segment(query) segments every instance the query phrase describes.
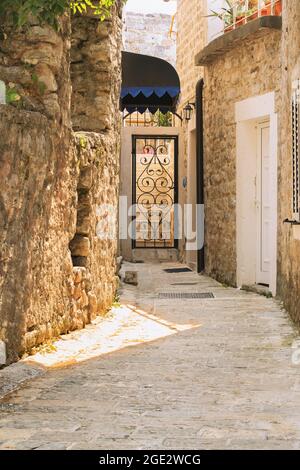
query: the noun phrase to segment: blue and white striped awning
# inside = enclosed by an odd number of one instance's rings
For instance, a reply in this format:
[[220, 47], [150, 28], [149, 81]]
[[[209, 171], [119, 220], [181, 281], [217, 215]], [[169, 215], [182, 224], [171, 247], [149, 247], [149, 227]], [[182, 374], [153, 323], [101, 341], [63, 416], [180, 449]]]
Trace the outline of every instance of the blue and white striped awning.
[[180, 93], [180, 81], [177, 73], [173, 66], [164, 60], [154, 57], [131, 53], [122, 52], [122, 78], [121, 101], [120, 106], [122, 110], [126, 109], [129, 113], [137, 110], [142, 113], [147, 110], [154, 112], [158, 110], [164, 113], [170, 111], [175, 112]]

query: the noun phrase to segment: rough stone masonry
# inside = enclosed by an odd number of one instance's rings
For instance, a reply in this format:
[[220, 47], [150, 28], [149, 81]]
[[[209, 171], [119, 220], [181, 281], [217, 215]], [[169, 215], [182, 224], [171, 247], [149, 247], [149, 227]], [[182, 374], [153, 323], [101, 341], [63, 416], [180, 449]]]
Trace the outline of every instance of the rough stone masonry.
[[[277, 239], [277, 294], [294, 320], [300, 325], [300, 273], [299, 269], [300, 257], [299, 227], [284, 223], [285, 219], [293, 219], [292, 202], [293, 192], [292, 131], [292, 83], [300, 78], [300, 1], [286, 0], [282, 3], [282, 30], [266, 30], [264, 37], [259, 34], [251, 35], [235, 44], [231, 49], [207, 63], [205, 67], [195, 67], [195, 56], [208, 44], [208, 34], [206, 13], [202, 10], [205, 2], [194, 0], [179, 0], [178, 5], [178, 15], [177, 68], [181, 81], [182, 97], [179, 112], [188, 101], [195, 102], [195, 87], [198, 80], [204, 77], [204, 178], [206, 231], [205, 236], [206, 270], [207, 274], [226, 284], [237, 286], [237, 203], [237, 150], [235, 104], [244, 100], [269, 93], [275, 93], [275, 112], [278, 116], [277, 169], [278, 184]], [[185, 160], [187, 160], [188, 145], [188, 130], [186, 125], [184, 131]]]
[[[26, 351], [50, 338], [84, 326], [110, 306], [115, 294], [117, 241], [97, 239], [96, 228], [102, 216], [96, 208], [103, 203], [117, 204], [118, 196], [119, 149], [119, 126], [118, 97], [121, 71], [121, 6], [118, 1], [111, 18], [101, 24], [96, 16], [89, 15], [71, 20], [68, 16], [61, 18], [61, 28], [58, 33], [46, 26], [39, 26], [33, 19], [28, 28], [16, 32], [7, 21], [2, 20], [0, 40], [0, 79], [18, 99], [12, 104], [0, 105], [0, 342], [5, 345], [6, 364], [15, 361]], [[80, 40], [80, 56], [76, 53]]]
[[174, 21], [172, 28], [172, 16], [168, 14], [158, 14], [160, 13], [145, 14], [128, 11], [126, 11], [124, 15], [123, 26], [124, 50], [129, 52], [143, 54], [158, 57], [169, 62], [175, 67], [176, 63], [176, 21]]

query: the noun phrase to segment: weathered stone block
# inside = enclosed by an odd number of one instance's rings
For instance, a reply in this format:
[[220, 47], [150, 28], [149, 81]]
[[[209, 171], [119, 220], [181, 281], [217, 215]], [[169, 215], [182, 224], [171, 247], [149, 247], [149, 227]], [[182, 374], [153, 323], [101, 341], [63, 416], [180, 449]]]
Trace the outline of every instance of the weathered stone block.
[[86, 277], [86, 269], [83, 267], [75, 267], [73, 268], [74, 278], [74, 283], [77, 284], [82, 282]]
[[77, 54], [72, 54], [71, 72], [73, 85], [72, 116], [73, 128], [78, 131], [99, 132], [112, 128], [111, 115], [114, 122], [117, 118], [118, 112], [116, 105], [119, 99], [119, 93], [118, 86], [111, 86], [121, 69], [121, 20], [118, 15], [113, 15], [109, 21], [100, 22], [92, 15], [88, 15], [83, 23], [81, 18], [75, 16], [72, 21], [75, 34], [77, 48], [80, 52], [80, 58]]
[[[176, 62], [176, 41], [166, 33], [170, 28], [172, 20], [171, 15], [163, 14], [143, 14], [127, 11], [124, 15], [124, 25], [123, 29], [124, 47], [125, 51], [149, 55], [159, 57], [169, 62], [175, 66]], [[190, 11], [187, 5], [187, 13]], [[196, 26], [200, 28], [200, 24]], [[186, 1], [191, 2], [191, 0]]]
[[137, 286], [138, 284], [138, 273], [135, 271], [126, 271], [125, 273], [124, 282], [127, 284], [129, 284]]
[[88, 306], [89, 302], [88, 296], [87, 295], [85, 291], [85, 290], [82, 291], [81, 302], [82, 308], [84, 308]]
[[74, 289], [73, 298], [76, 300], [80, 299], [82, 296], [83, 290], [82, 292], [82, 287], [81, 283], [79, 283], [75, 285]]
[[97, 298], [95, 294], [91, 292], [89, 292], [88, 295], [88, 306], [89, 312], [91, 319], [95, 318], [95, 315], [96, 317], [98, 307]]
[[62, 40], [60, 36], [54, 31], [54, 29], [49, 26], [33, 26], [27, 30], [26, 35], [26, 39], [30, 42], [34, 42], [39, 44], [42, 43], [51, 44], [55, 46], [55, 47], [62, 48]]
[[87, 266], [88, 262], [87, 257], [78, 256], [74, 256], [72, 257], [73, 265], [76, 267], [82, 267], [87, 268]]
[[24, 63], [32, 65], [36, 65], [41, 62], [53, 67], [56, 70], [58, 70], [61, 62], [62, 51], [58, 51], [49, 45], [43, 45], [43, 47], [38, 47], [30, 49], [24, 51], [21, 58]]
[[58, 88], [58, 86], [54, 75], [50, 67], [47, 65], [43, 63], [39, 63], [35, 68], [35, 72], [40, 82], [41, 82], [45, 85], [46, 89], [46, 91], [51, 92], [56, 92]]
[[87, 209], [83, 209], [78, 212], [77, 221], [77, 230], [76, 228], [77, 233], [82, 235], [87, 236], [91, 230], [91, 214], [89, 210]]
[[[93, 208], [92, 199], [92, 195], [90, 191], [86, 191], [85, 189], [79, 189], [78, 194], [78, 205], [79, 211], [81, 210], [85, 210], [91, 213]], [[93, 168], [93, 171], [94, 173], [98, 170], [95, 168]]]
[[76, 235], [72, 241], [70, 243], [70, 251], [71, 249], [72, 256], [79, 257], [86, 257], [89, 255], [90, 249], [90, 242], [88, 237], [85, 237], [80, 235]]
[[91, 166], [81, 170], [80, 175], [79, 183], [78, 185], [78, 189], [90, 189], [92, 185], [93, 181], [93, 169]]
[[58, 99], [58, 95], [54, 93], [50, 93], [52, 94], [47, 95], [43, 100], [48, 116], [59, 119], [60, 111], [61, 111]]

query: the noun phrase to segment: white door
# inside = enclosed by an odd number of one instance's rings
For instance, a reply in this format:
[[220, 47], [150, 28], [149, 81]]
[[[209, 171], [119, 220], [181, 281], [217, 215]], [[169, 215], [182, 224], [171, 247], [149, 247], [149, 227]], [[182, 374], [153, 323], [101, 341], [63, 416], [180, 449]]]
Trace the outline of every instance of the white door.
[[258, 233], [257, 248], [257, 284], [270, 285], [271, 279], [271, 264], [272, 228], [272, 212], [271, 173], [270, 140], [270, 124], [268, 122], [258, 124], [258, 154], [257, 185], [257, 222]]

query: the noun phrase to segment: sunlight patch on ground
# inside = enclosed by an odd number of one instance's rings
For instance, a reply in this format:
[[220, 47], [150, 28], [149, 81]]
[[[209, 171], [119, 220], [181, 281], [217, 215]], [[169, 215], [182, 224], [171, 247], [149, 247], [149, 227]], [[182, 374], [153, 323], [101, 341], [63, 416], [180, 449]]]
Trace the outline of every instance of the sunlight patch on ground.
[[50, 351], [42, 351], [26, 358], [22, 361], [38, 364], [48, 368], [60, 367], [78, 363], [134, 345], [138, 345], [149, 342], [200, 326], [195, 324], [183, 325], [172, 323], [130, 305], [121, 305], [123, 306], [113, 308], [108, 316], [104, 318], [98, 318], [89, 325], [83, 330], [73, 332], [63, 336], [58, 340], [54, 342]]

